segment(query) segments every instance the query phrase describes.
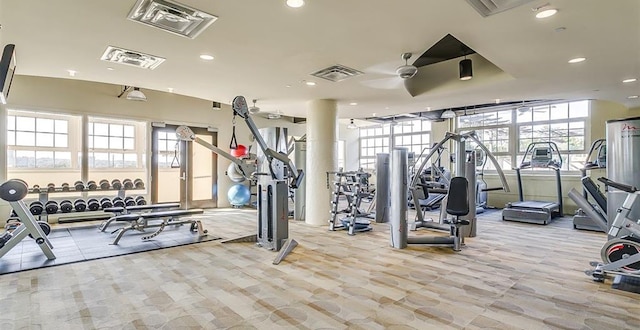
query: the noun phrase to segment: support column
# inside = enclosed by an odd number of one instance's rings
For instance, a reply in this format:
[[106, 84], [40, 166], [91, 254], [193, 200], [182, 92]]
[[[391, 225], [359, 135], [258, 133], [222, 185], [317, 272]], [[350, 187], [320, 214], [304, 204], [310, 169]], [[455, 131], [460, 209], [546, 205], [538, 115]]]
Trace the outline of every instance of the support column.
[[306, 184], [306, 209], [305, 220], [307, 224], [320, 226], [328, 225], [330, 206], [331, 191], [327, 184], [326, 172], [337, 170], [337, 105], [336, 100], [324, 99], [310, 101], [307, 105], [307, 144], [305, 180]]

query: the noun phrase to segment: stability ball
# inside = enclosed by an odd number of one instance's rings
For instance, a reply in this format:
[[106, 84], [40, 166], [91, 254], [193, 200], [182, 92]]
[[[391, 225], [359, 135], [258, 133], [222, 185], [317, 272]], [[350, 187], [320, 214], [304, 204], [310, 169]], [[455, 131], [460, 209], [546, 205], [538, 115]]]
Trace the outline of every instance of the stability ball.
[[242, 182], [246, 179], [245, 178], [239, 170], [236, 164], [232, 163], [228, 166], [227, 170], [227, 174], [230, 179], [234, 182], [238, 183]]
[[234, 184], [229, 190], [227, 194], [228, 199], [230, 203], [234, 206], [242, 206], [248, 204], [250, 200], [251, 195], [250, 191], [248, 187], [242, 184]]
[[235, 157], [241, 157], [247, 154], [247, 150], [246, 146], [239, 144], [238, 144], [235, 149], [231, 149], [231, 155], [233, 155]]

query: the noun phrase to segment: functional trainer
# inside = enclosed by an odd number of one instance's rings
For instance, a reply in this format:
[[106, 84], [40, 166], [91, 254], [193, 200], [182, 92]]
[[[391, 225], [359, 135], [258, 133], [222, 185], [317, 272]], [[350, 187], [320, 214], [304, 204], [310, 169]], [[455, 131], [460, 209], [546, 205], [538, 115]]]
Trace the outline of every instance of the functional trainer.
[[[563, 216], [563, 209], [562, 192], [560, 171], [563, 163], [562, 157], [557, 146], [554, 142], [535, 142], [529, 144], [524, 154], [520, 165], [515, 169], [517, 177], [519, 201], [508, 203], [502, 212], [502, 219], [505, 220], [547, 225], [554, 218]], [[522, 169], [539, 168], [555, 170], [556, 184], [557, 202], [540, 201], [530, 200], [524, 200], [523, 193], [523, 186], [521, 174]]]

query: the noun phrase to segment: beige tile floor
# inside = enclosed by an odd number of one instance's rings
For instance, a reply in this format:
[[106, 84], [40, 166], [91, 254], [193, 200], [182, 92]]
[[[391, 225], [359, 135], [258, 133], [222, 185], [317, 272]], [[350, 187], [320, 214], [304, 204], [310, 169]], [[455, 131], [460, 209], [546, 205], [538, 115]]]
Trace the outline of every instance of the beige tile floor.
[[[603, 233], [577, 231], [571, 228], [571, 218], [564, 218], [546, 226], [499, 221], [499, 212], [479, 216], [478, 237], [469, 239], [461, 252], [455, 253], [449, 248], [413, 246], [403, 250], [389, 248], [387, 225], [376, 224], [373, 231], [349, 237], [344, 231], [328, 232], [326, 227], [316, 227], [290, 221], [290, 236], [301, 244], [279, 265], [271, 265], [275, 253], [249, 244], [222, 244], [217, 241], [54, 267], [0, 276], [0, 329], [345, 329], [640, 329], [640, 296], [610, 288], [610, 284], [593, 283], [583, 272], [590, 260], [596, 260], [605, 237]], [[215, 235], [230, 238], [252, 233], [255, 229], [255, 210], [220, 209], [208, 211], [205, 226]], [[420, 230], [415, 235], [428, 235], [428, 231]]]

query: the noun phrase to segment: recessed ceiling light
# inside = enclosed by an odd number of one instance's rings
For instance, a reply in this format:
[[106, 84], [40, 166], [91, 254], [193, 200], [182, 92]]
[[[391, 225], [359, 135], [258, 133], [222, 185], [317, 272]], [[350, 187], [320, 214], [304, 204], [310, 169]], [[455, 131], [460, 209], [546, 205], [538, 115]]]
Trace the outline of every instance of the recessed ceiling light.
[[569, 60], [568, 63], [578, 63], [582, 62], [586, 60], [586, 58], [582, 57], [577, 57], [579, 58], [574, 58]]
[[209, 61], [214, 59], [214, 56], [206, 54], [201, 54], [199, 57], [204, 60], [205, 60]]
[[639, 97], [638, 95], [632, 95], [627, 97], [629, 98], [627, 99], [635, 99]]
[[378, 114], [374, 112], [375, 113], [372, 113], [373, 118], [374, 117]]
[[547, 18], [554, 15], [558, 12], [558, 10], [553, 8], [549, 8], [538, 12], [537, 14], [536, 12], [536, 18], [542, 19], [543, 18]]
[[298, 8], [303, 6], [305, 4], [304, 0], [287, 0], [286, 2], [287, 6], [294, 8]]
[[107, 67], [107, 70], [112, 71], [116, 70], [115, 69], [111, 67]]
[[626, 79], [622, 81], [624, 83], [628, 83], [635, 82], [638, 80], [635, 78], [628, 78], [630, 79]]
[[358, 103], [356, 102], [352, 102], [350, 103], [349, 104], [349, 105], [354, 106], [358, 105]]
[[428, 106], [424, 109], [426, 109], [426, 111], [430, 111], [431, 109], [432, 108]]
[[77, 71], [73, 70], [67, 70], [69, 75], [69, 76], [74, 77], [76, 75]]
[[174, 89], [170, 87], [167, 88], [167, 89], [169, 93], [173, 93], [173, 91]]
[[501, 99], [497, 98], [495, 100], [496, 105], [497, 103], [498, 105], [501, 101]]
[[304, 83], [308, 86], [315, 86], [316, 84], [315, 82], [311, 81], [307, 81]]
[[293, 86], [289, 85], [284, 86], [287, 88], [291, 88]]

